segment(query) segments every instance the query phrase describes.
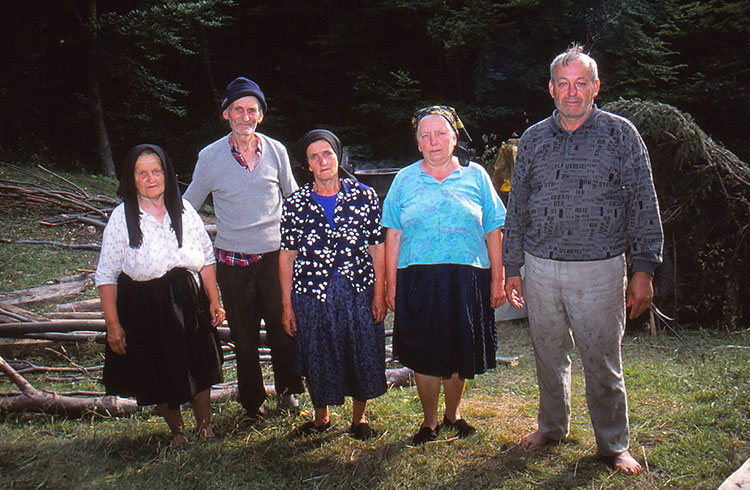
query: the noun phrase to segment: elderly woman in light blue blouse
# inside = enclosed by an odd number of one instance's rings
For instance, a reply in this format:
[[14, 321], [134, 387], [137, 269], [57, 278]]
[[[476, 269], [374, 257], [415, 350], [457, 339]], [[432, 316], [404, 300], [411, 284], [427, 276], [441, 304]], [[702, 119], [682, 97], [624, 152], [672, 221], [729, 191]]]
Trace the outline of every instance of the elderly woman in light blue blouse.
[[215, 279], [213, 247], [201, 219], [189, 203], [180, 197], [176, 176], [166, 152], [157, 145], [137, 145], [128, 153], [118, 191], [124, 202], [113, 210], [104, 232], [95, 281], [99, 289], [106, 324], [107, 340], [103, 380], [108, 394], [135, 397], [139, 405], [155, 404], [171, 430], [171, 447], [181, 447], [187, 444], [179, 405], [191, 401], [199, 433], [207, 442], [216, 440], [210, 421], [210, 386], [222, 380], [221, 355], [214, 337], [214, 328], [225, 319]]
[[421, 444], [436, 439], [440, 428], [437, 412], [441, 381], [445, 395], [445, 408], [442, 426], [465, 438], [476, 429], [462, 418], [459, 408], [466, 380], [495, 367], [497, 336], [493, 309], [503, 304], [505, 299], [501, 249], [505, 209], [497, 194], [485, 169], [456, 155], [459, 129], [463, 127], [454, 109], [444, 106], [430, 106], [417, 111], [413, 119], [418, 148], [423, 158], [398, 172], [384, 202], [382, 224], [386, 229], [386, 303], [395, 313], [393, 351], [402, 364], [413, 369], [424, 417], [412, 443]]

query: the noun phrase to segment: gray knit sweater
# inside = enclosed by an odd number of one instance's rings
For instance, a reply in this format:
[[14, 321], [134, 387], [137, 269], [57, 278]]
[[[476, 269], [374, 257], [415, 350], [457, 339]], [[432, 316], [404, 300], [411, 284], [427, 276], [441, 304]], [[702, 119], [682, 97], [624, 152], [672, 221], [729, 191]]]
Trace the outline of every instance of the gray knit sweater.
[[192, 181], [183, 197], [198, 210], [210, 192], [213, 196], [214, 207], [217, 218], [217, 234], [214, 246], [223, 250], [254, 254], [278, 250], [280, 245], [280, 219], [283, 200], [298, 188], [292, 174], [287, 151], [281, 143], [260, 133], [255, 133], [261, 140], [262, 156], [251, 173], [240, 166], [231, 154], [227, 135], [202, 149], [199, 154]]
[[663, 237], [658, 205], [646, 147], [633, 124], [628, 119], [595, 108], [589, 118], [574, 133], [563, 130], [553, 115], [527, 129], [520, 141], [512, 180], [504, 232], [503, 259], [507, 277], [518, 276], [524, 251], [539, 258], [566, 261], [602, 260], [629, 251], [634, 270], [653, 273], [654, 268], [661, 260]]

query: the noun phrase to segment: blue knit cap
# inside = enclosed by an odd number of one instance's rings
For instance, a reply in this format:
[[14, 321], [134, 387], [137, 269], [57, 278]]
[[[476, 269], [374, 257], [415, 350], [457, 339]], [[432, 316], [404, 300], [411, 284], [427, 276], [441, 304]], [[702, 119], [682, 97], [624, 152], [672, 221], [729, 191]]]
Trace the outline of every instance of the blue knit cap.
[[267, 111], [267, 107], [265, 97], [262, 91], [257, 83], [244, 77], [237, 77], [228, 84], [221, 98], [221, 107], [222, 111], [226, 110], [234, 101], [246, 96], [253, 96], [257, 98], [261, 106], [261, 110], [265, 113]]

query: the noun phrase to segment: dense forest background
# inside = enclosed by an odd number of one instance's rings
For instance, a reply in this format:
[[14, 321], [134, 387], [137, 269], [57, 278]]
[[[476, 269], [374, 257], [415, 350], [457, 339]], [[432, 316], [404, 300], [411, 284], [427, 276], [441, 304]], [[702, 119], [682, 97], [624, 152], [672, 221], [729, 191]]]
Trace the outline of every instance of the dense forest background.
[[416, 158], [409, 119], [415, 108], [432, 102], [456, 106], [481, 154], [484, 134], [505, 140], [552, 112], [552, 103], [547, 92], [548, 63], [572, 42], [582, 42], [599, 63], [602, 88], [598, 103], [631, 97], [665, 102], [691, 114], [704, 130], [746, 161], [750, 159], [750, 143], [746, 137], [750, 115], [750, 1], [605, 0], [594, 1], [324, 0], [253, 1], [245, 0], [165, 1], [107, 0], [42, 0], [34, 2], [11, 1], [2, 11], [0, 104], [3, 120], [0, 147], [2, 157], [20, 162], [36, 159], [63, 167], [78, 167], [111, 174], [131, 145], [146, 141], [162, 144], [170, 152], [183, 180], [188, 180], [199, 149], [228, 130], [218, 110], [218, 98], [227, 82], [240, 74], [256, 80], [266, 93], [269, 108], [261, 130], [291, 146], [307, 128], [330, 127], [342, 137], [356, 163], [401, 166]]

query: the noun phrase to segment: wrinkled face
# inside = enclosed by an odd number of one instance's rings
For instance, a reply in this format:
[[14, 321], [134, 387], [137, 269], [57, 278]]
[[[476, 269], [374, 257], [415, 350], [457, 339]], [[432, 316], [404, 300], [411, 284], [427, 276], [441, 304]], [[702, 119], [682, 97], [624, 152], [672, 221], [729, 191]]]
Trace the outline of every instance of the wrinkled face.
[[419, 150], [428, 164], [438, 164], [443, 163], [448, 159], [452, 158], [453, 151], [457, 143], [457, 136], [449, 122], [441, 116], [436, 115], [428, 115], [419, 121], [417, 129], [417, 142]]
[[557, 66], [554, 80], [549, 81], [549, 92], [561, 117], [561, 123], [565, 129], [577, 129], [585, 120], [592, 110], [594, 98], [599, 94], [600, 80], [593, 81], [591, 70], [577, 59], [566, 66]]
[[139, 196], [149, 199], [156, 199], [163, 195], [165, 191], [165, 177], [164, 172], [160, 158], [156, 155], [152, 154], [143, 154], [136, 160], [134, 173], [135, 185]]
[[306, 152], [309, 168], [313, 174], [316, 181], [328, 181], [338, 176], [338, 158], [330, 143], [324, 140], [319, 140], [310, 144], [307, 148]]
[[263, 119], [263, 114], [260, 103], [255, 96], [245, 96], [233, 102], [221, 115], [229, 122], [232, 132], [240, 136], [251, 136]]

